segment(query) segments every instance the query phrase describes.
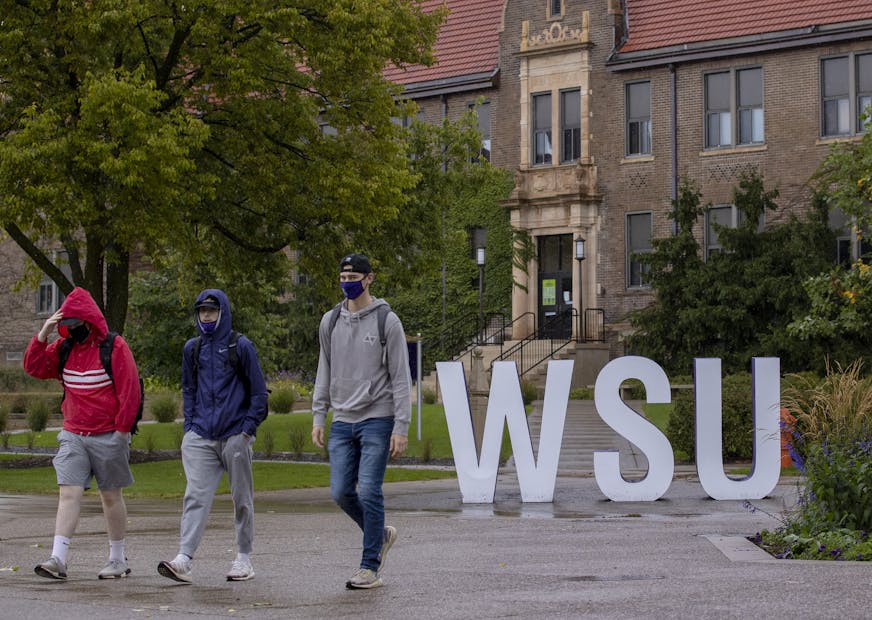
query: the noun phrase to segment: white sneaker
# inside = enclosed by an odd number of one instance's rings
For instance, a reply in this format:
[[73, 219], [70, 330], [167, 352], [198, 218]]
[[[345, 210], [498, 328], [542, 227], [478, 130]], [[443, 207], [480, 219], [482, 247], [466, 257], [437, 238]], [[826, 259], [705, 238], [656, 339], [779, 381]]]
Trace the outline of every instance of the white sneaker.
[[126, 560], [110, 560], [98, 574], [98, 579], [113, 579], [126, 577], [131, 571], [127, 564]]
[[192, 583], [192, 561], [181, 554], [171, 561], [161, 561], [158, 565], [157, 569], [160, 575], [184, 583]]
[[370, 569], [360, 568], [354, 574], [346, 583], [346, 588], [351, 589], [368, 589], [380, 587], [384, 584], [383, 583], [378, 573]]
[[255, 577], [255, 573], [251, 563], [237, 558], [233, 563], [231, 568], [226, 577], [228, 581], [242, 581], [249, 580]]

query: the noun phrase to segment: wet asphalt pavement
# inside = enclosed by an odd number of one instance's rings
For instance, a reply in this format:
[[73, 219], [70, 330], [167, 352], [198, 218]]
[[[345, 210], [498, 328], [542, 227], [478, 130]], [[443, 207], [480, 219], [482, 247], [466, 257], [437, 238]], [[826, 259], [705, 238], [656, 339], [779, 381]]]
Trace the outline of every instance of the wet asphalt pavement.
[[754, 503], [760, 510], [751, 512], [738, 501], [711, 501], [692, 474], [677, 475], [665, 497], [655, 502], [617, 503], [605, 499], [591, 476], [559, 476], [552, 504], [522, 504], [515, 476], [501, 472], [493, 505], [463, 505], [456, 480], [389, 484], [385, 487], [388, 521], [400, 530], [383, 574], [384, 588], [351, 592], [343, 586], [360, 559], [360, 532], [331, 502], [326, 488], [256, 494], [255, 580], [229, 583], [224, 578], [234, 556], [232, 510], [228, 497], [217, 498], [207, 532], [194, 563], [194, 585], [179, 584], [157, 575], [157, 563], [176, 554], [181, 500], [129, 500], [128, 555], [132, 574], [126, 579], [99, 582], [95, 576], [106, 560], [108, 546], [98, 498], [87, 498], [71, 552], [67, 582], [46, 580], [33, 574], [33, 566], [49, 556], [56, 501], [54, 497], [0, 496], [0, 617], [16, 619], [241, 618], [869, 618], [872, 563], [774, 560], [743, 539], [761, 529], [777, 527], [780, 511], [795, 500], [795, 482], [784, 478], [771, 497]]

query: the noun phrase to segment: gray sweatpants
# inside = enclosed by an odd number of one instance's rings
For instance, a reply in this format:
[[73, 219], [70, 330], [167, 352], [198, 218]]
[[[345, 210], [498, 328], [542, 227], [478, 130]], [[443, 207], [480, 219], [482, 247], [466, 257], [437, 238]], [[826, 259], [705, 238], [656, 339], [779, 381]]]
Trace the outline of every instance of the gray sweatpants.
[[181, 449], [183, 466], [187, 480], [181, 523], [179, 552], [193, 558], [203, 536], [216, 490], [225, 471], [228, 475], [235, 512], [236, 549], [241, 553], [251, 554], [254, 534], [253, 505], [252, 450], [250, 439], [242, 434], [235, 435], [223, 440], [204, 439], [191, 430], [184, 434]]

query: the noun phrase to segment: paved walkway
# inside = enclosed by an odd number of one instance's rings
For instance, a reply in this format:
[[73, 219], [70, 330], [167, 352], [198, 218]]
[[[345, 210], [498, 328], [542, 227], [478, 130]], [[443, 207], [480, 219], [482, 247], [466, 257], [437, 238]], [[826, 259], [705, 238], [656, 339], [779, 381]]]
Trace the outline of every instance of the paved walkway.
[[[647, 459], [635, 446], [618, 434], [604, 422], [597, 412], [593, 402], [589, 400], [570, 400], [568, 403], [558, 468], [558, 472], [565, 475], [593, 473], [593, 452], [615, 450], [620, 451], [622, 472], [635, 476], [644, 476], [648, 466]], [[538, 449], [539, 434], [541, 426], [542, 401], [536, 401], [528, 419], [535, 454]], [[642, 411], [642, 401], [628, 401], [627, 404], [638, 411]]]
[[[521, 504], [515, 477], [501, 472], [494, 505], [463, 505], [455, 480], [386, 484], [388, 521], [398, 527], [399, 538], [384, 572], [385, 587], [374, 591], [347, 591], [343, 585], [359, 558], [360, 535], [331, 502], [325, 489], [259, 493], [256, 500], [255, 580], [230, 584], [223, 579], [233, 557], [231, 508], [227, 497], [219, 498], [195, 564], [195, 584], [182, 586], [157, 575], [157, 561], [172, 557], [176, 550], [180, 501], [129, 500], [128, 554], [133, 572], [127, 580], [99, 581], [94, 576], [105, 560], [107, 547], [98, 499], [88, 497], [72, 550], [68, 582], [57, 582], [36, 577], [31, 568], [49, 554], [55, 501], [54, 497], [0, 496], [0, 593], [3, 618], [115, 620], [129, 618], [416, 618], [452, 619], [487, 618], [868, 618], [872, 563], [773, 561], [742, 538], [778, 524], [777, 518], [744, 509], [739, 501], [710, 501], [693, 477], [677, 478], [661, 501], [642, 503], [617, 503], [606, 500], [590, 476], [559, 477], [553, 504]], [[792, 502], [794, 483], [785, 480], [771, 497], [755, 503], [773, 516]]]

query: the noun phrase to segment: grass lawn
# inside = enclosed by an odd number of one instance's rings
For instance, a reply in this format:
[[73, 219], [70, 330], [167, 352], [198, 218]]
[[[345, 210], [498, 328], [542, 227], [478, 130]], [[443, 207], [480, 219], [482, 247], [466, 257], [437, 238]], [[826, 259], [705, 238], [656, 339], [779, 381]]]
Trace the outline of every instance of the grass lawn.
[[[259, 429], [254, 447], [255, 451], [264, 453], [279, 452], [302, 453], [316, 453], [322, 451], [311, 443], [312, 414], [308, 413], [270, 414]], [[409, 431], [409, 445], [406, 455], [426, 461], [430, 459], [448, 459], [453, 458], [443, 406], [438, 404], [426, 405], [422, 407], [422, 440], [417, 440], [417, 407], [413, 407], [413, 413]], [[143, 450], [179, 450], [183, 430], [180, 422], [169, 423], [142, 424], [139, 433], [133, 437], [132, 448]], [[38, 433], [16, 433], [8, 436], [9, 446], [27, 446], [31, 440], [33, 446], [56, 448], [56, 431], [45, 431]], [[504, 432], [502, 453], [506, 458], [510, 453], [508, 434]]]
[[[327, 464], [306, 464], [279, 462], [255, 462], [253, 466], [255, 491], [321, 487], [329, 487], [329, 470]], [[186, 482], [180, 459], [130, 465], [136, 482], [124, 492], [126, 497], [179, 498], [183, 496]], [[57, 494], [56, 474], [52, 467], [39, 467], [23, 469], [0, 469], [0, 492], [27, 494]], [[398, 468], [388, 467], [385, 482], [428, 480], [455, 477], [454, 471]], [[218, 490], [219, 494], [229, 493], [229, 488], [225, 474]], [[96, 490], [92, 489], [87, 493], [96, 495]]]

